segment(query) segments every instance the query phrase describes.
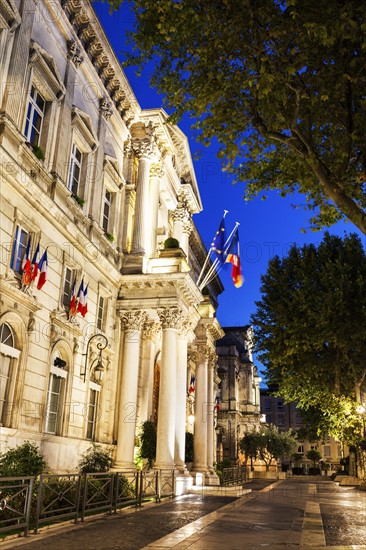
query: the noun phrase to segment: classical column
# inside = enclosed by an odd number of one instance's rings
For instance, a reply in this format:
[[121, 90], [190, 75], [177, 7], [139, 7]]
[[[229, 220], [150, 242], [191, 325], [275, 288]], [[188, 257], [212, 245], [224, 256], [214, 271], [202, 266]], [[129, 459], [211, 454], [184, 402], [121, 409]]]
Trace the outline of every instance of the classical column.
[[160, 180], [164, 173], [162, 169], [160, 164], [154, 164], [150, 170], [150, 197], [149, 201], [150, 213], [150, 236], [149, 257], [155, 257], [156, 254], [157, 242], [158, 210], [159, 210]]
[[178, 339], [178, 359], [177, 363], [176, 408], [175, 442], [175, 466], [181, 471], [185, 471], [185, 442], [186, 420], [186, 388], [187, 382], [188, 338], [191, 327], [188, 319], [184, 319], [181, 325], [181, 328]]
[[182, 227], [182, 236], [181, 247], [187, 256], [188, 258], [189, 244], [189, 237], [193, 229], [193, 224], [191, 219], [184, 221]]
[[178, 359], [177, 349], [178, 329], [180, 325], [182, 311], [176, 307], [170, 307], [157, 310], [162, 326], [162, 346], [159, 397], [157, 434], [157, 450], [155, 467], [158, 469], [174, 469], [175, 439], [176, 401], [176, 374]]
[[194, 435], [194, 459], [193, 470], [206, 473], [207, 471], [207, 404], [208, 398], [207, 394], [208, 384], [208, 349], [206, 343], [197, 341], [196, 366], [195, 395], [195, 412]]
[[156, 346], [155, 341], [157, 333], [159, 329], [159, 324], [151, 321], [152, 322], [145, 323], [143, 333], [143, 354], [141, 362], [138, 405], [139, 417], [139, 422], [143, 422], [149, 419], [152, 414], [153, 383], [154, 373], [154, 362], [156, 351]]
[[207, 387], [208, 402], [207, 405], [207, 466], [210, 473], [214, 472], [213, 468], [214, 452], [214, 408], [215, 404], [214, 399], [214, 372], [216, 361], [216, 354], [212, 351], [209, 356], [208, 370]]
[[180, 195], [178, 198], [178, 203], [177, 207], [171, 214], [173, 222], [173, 235], [179, 242], [180, 246], [188, 256], [188, 242], [187, 235], [186, 231], [189, 226], [190, 219], [190, 213], [188, 207], [187, 202], [184, 196]]
[[135, 212], [133, 236], [132, 249], [132, 253], [143, 255], [148, 247], [147, 241], [148, 221], [150, 219], [149, 212], [149, 187], [150, 167], [153, 154], [156, 148], [153, 138], [150, 136], [144, 139], [134, 140], [132, 144], [135, 155], [139, 158], [136, 195]]
[[115, 468], [125, 468], [134, 466], [134, 456], [135, 434], [137, 415], [137, 404], [139, 361], [140, 339], [141, 330], [146, 318], [146, 313], [139, 310], [122, 312], [122, 323], [124, 331], [124, 342], [121, 369], [120, 387], [118, 409], [118, 419], [117, 446]]

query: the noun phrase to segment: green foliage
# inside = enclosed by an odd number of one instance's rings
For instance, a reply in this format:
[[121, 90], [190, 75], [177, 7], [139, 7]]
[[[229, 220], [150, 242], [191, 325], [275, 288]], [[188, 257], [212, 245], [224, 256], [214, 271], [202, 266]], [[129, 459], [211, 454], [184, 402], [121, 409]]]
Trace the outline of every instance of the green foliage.
[[359, 238], [355, 234], [343, 239], [326, 234], [319, 246], [307, 245], [302, 247], [292, 246], [287, 256], [281, 259], [277, 256], [271, 260], [266, 274], [262, 278], [262, 299], [256, 303], [258, 309], [251, 319], [256, 337], [256, 349], [260, 359], [266, 367], [266, 375], [269, 383], [279, 385], [277, 393], [287, 401], [296, 401], [301, 409], [303, 418], [308, 425], [312, 439], [327, 434], [349, 442], [360, 437], [362, 423], [356, 412], [357, 402], [360, 402], [361, 388], [365, 381], [364, 359], [366, 344], [366, 255]]
[[270, 425], [257, 432], [254, 432], [246, 434], [239, 443], [240, 449], [244, 452], [246, 456], [252, 459], [259, 458], [265, 462], [267, 472], [273, 460], [281, 459], [290, 455], [291, 451], [296, 443], [295, 433], [290, 430], [286, 432], [279, 432], [276, 426]]
[[303, 455], [300, 453], [293, 453], [291, 456], [292, 460], [297, 464], [303, 459]]
[[152, 468], [153, 464], [156, 459], [156, 446], [157, 438], [156, 425], [151, 421], [145, 421], [142, 425], [141, 429], [140, 438], [141, 444], [139, 453], [141, 457], [147, 459], [148, 461], [149, 468]]
[[[129, 36], [135, 47], [127, 62], [141, 67], [152, 60], [155, 68], [151, 83], [164, 95], [166, 106], [174, 111], [170, 121], [177, 122], [185, 113], [197, 119], [194, 128], [200, 141], [206, 146], [215, 138], [221, 146], [220, 154], [226, 169], [235, 173], [237, 181], [246, 182], [246, 198], [250, 199], [263, 191], [278, 190], [283, 197], [297, 190], [306, 196], [306, 209], [315, 210], [315, 216], [311, 220], [313, 227], [328, 226], [345, 215], [366, 234], [366, 132], [365, 87], [366, 67], [364, 63], [366, 7], [364, 3], [345, 0], [340, 3], [326, 0], [288, 1], [264, 0], [260, 2], [236, 1], [189, 0], [173, 2], [169, 0], [128, 0], [138, 22]], [[123, 0], [110, 0], [110, 5], [116, 9]]]
[[113, 461], [108, 451], [97, 444], [93, 443], [93, 445], [83, 454], [78, 466], [80, 473], [92, 473], [105, 472], [109, 471], [113, 464]]
[[321, 455], [320, 452], [314, 449], [310, 449], [306, 454], [306, 456], [309, 460], [313, 461], [313, 465], [314, 469], [316, 465], [316, 462], [320, 460], [321, 459]]
[[179, 242], [177, 239], [170, 237], [164, 241], [164, 249], [170, 249], [179, 248]]
[[37, 476], [45, 472], [47, 465], [43, 455], [37, 446], [29, 441], [25, 441], [23, 444], [11, 449], [0, 455], [0, 470], [2, 478], [3, 477]]
[[72, 196], [75, 201], [79, 204], [79, 206], [83, 207], [85, 203], [85, 199], [84, 199], [77, 195], [73, 194]]
[[185, 437], [185, 462], [193, 462], [194, 458], [194, 436], [191, 432], [186, 432]]
[[45, 160], [45, 155], [44, 151], [41, 147], [36, 144], [32, 144], [32, 147], [34, 155], [40, 160]]
[[115, 241], [115, 236], [111, 233], [108, 232], [105, 234], [108, 240], [112, 243]]

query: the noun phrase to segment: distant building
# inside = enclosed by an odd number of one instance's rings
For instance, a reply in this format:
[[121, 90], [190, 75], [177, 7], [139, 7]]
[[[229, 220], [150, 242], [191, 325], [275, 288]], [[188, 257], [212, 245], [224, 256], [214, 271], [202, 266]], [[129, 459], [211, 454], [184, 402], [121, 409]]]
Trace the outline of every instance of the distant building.
[[217, 398], [219, 409], [217, 416], [217, 460], [229, 459], [234, 462], [238, 460], [239, 443], [245, 433], [258, 430], [260, 426], [260, 393], [259, 388], [260, 378], [256, 367], [253, 362], [252, 356], [253, 338], [253, 331], [251, 325], [232, 327], [223, 327], [225, 336], [216, 342], [216, 351], [218, 359], [219, 392]]
[[[303, 423], [301, 411], [297, 406], [296, 402], [286, 403], [283, 398], [272, 395], [270, 389], [260, 389], [260, 405], [261, 413], [265, 415], [266, 423], [275, 425], [281, 431], [286, 431], [290, 429], [297, 431], [302, 427]], [[314, 449], [318, 450], [322, 457], [322, 463], [330, 465], [327, 468], [337, 469], [340, 465], [340, 460], [343, 455], [343, 451], [341, 443], [336, 441], [331, 436], [326, 436], [324, 440], [320, 440], [319, 442], [299, 441], [297, 445], [293, 450], [293, 453], [299, 455], [297, 462], [285, 459], [284, 464], [295, 466], [306, 470], [312, 466], [312, 462], [306, 458], [306, 454], [309, 450]]]

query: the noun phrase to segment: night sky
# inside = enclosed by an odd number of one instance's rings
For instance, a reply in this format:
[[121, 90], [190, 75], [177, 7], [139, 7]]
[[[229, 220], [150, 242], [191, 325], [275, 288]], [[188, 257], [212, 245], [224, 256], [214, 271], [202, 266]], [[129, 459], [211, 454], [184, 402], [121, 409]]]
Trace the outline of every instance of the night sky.
[[[203, 153], [199, 161], [194, 161], [195, 170], [204, 210], [198, 215], [194, 215], [194, 221], [208, 249], [226, 208], [229, 212], [226, 218], [226, 231], [230, 231], [236, 222], [240, 222], [239, 232], [240, 237], [241, 260], [245, 283], [237, 290], [231, 282], [229, 264], [219, 273], [226, 291], [219, 297], [218, 319], [222, 326], [244, 325], [250, 323], [250, 316], [255, 310], [255, 301], [260, 299], [260, 276], [266, 272], [268, 260], [276, 254], [283, 255], [294, 242], [300, 245], [311, 242], [315, 244], [321, 242], [324, 232], [313, 232], [309, 230], [309, 219], [312, 213], [293, 206], [305, 204], [305, 197], [300, 195], [281, 198], [277, 192], [267, 193], [267, 200], [256, 199], [247, 203], [243, 199], [244, 187], [242, 183], [232, 184], [231, 177], [221, 170], [221, 164], [216, 156], [217, 146], [213, 145], [206, 148], [194, 141], [190, 128], [191, 119], [182, 121], [179, 125], [189, 138], [192, 155], [200, 149]], [[112, 46], [119, 60], [125, 60], [126, 44], [125, 31], [133, 28], [134, 19], [125, 3], [119, 11], [109, 15], [108, 5], [97, 0], [93, 5]], [[131, 67], [124, 70], [142, 108], [157, 108], [163, 106], [163, 100], [149, 84], [149, 67], [144, 71], [141, 77], [136, 77], [135, 68]], [[349, 222], [341, 222], [327, 230], [331, 233], [342, 236], [354, 232], [360, 235], [366, 248], [366, 238]], [[301, 232], [302, 227], [306, 230], [305, 234]]]

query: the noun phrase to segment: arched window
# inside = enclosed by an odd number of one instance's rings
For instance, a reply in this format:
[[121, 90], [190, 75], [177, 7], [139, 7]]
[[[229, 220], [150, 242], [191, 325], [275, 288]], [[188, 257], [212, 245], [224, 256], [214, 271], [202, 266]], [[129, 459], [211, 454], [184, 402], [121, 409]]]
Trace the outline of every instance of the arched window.
[[6, 323], [2, 323], [0, 326], [0, 425], [8, 426], [10, 417], [12, 400], [12, 395], [14, 391], [17, 362], [21, 351], [15, 348], [15, 338], [11, 327]]
[[62, 356], [58, 349], [52, 356], [48, 389], [46, 412], [45, 428], [45, 432], [57, 435], [61, 435], [63, 425], [64, 407], [67, 373], [67, 361]]

